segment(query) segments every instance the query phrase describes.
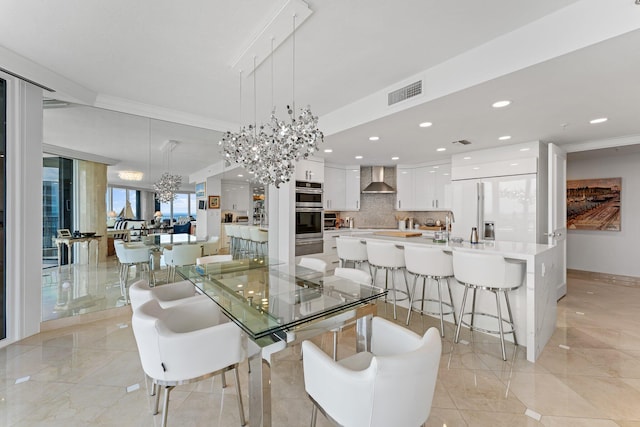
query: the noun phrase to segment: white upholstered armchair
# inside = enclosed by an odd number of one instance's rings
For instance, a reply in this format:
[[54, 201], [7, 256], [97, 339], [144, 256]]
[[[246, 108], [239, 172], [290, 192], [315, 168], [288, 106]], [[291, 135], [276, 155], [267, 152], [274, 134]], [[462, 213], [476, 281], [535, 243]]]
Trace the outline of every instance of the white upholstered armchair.
[[310, 341], [303, 342], [303, 359], [305, 390], [314, 403], [312, 422], [314, 427], [318, 408], [332, 421], [344, 427], [380, 427], [397, 426], [410, 427], [423, 425], [429, 416], [435, 387], [442, 346], [439, 331], [431, 327], [422, 337], [403, 327], [379, 317], [374, 317], [372, 327], [372, 352], [362, 352], [336, 362]]

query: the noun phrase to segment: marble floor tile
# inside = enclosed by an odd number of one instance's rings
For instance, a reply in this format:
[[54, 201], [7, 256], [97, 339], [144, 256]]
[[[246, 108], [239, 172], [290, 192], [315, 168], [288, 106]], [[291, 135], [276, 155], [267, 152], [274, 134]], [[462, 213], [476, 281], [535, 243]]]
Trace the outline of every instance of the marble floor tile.
[[[468, 344], [453, 344], [454, 324], [446, 321], [441, 362], [428, 427], [490, 426], [601, 427], [640, 427], [640, 291], [640, 287], [609, 283], [569, 275], [568, 295], [559, 302], [557, 329], [536, 364], [526, 361], [525, 348], [508, 344], [508, 361], [501, 361], [498, 338], [478, 333], [462, 335]], [[0, 426], [159, 426], [161, 415], [151, 415], [153, 397], [148, 394], [128, 314], [40, 333], [0, 350]], [[237, 426], [239, 419], [233, 377], [227, 373], [228, 388], [222, 390], [220, 377], [177, 387], [171, 393], [169, 425], [192, 426]], [[298, 427], [308, 425], [312, 406], [304, 390], [300, 346], [296, 345], [274, 355], [272, 363], [273, 427]], [[101, 267], [98, 272], [89, 269], [58, 273], [48, 272], [45, 300], [54, 318], [62, 315], [54, 280], [72, 280], [74, 286], [95, 297], [94, 306], [79, 310], [86, 312], [108, 304], [116, 305], [119, 292], [110, 269]], [[415, 313], [408, 327], [421, 335], [429, 327], [439, 327], [439, 319]], [[355, 352], [353, 327], [339, 333], [339, 355], [344, 358]], [[248, 418], [248, 367], [244, 363], [240, 368], [241, 389]], [[312, 339], [326, 352], [332, 351], [331, 334]], [[391, 305], [378, 304], [378, 314], [392, 319]], [[404, 325], [407, 309], [399, 308], [398, 323]], [[317, 426], [326, 427], [331, 425], [320, 413]], [[539, 415], [539, 420], [526, 414], [527, 409]], [[133, 384], [139, 388], [127, 390]]]

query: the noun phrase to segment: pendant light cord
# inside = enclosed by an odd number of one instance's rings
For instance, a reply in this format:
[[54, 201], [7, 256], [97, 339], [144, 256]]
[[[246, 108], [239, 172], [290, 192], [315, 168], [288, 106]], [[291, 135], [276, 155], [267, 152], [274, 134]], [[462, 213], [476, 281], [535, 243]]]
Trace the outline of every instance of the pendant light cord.
[[295, 44], [296, 20], [296, 14], [293, 14], [293, 21], [292, 44], [293, 53], [292, 57], [293, 59], [292, 62], [292, 93], [293, 97], [292, 104], [293, 107], [292, 110], [295, 118], [295, 64], [296, 60], [295, 55], [296, 51]]
[[256, 56], [254, 56], [253, 59], [253, 84], [254, 106], [254, 136], [257, 135], [257, 112], [256, 114], [257, 109], [256, 80]]

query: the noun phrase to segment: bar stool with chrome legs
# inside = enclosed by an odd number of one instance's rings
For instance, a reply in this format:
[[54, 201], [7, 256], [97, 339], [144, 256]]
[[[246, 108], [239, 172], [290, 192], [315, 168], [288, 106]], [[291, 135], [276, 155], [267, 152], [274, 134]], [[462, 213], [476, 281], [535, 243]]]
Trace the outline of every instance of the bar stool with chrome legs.
[[[458, 344], [460, 331], [462, 324], [469, 327], [471, 331], [476, 330], [492, 334], [499, 334], [500, 338], [503, 360], [507, 361], [504, 340], [504, 334], [513, 334], [514, 345], [518, 346], [513, 318], [508, 296], [508, 292], [519, 288], [523, 282], [525, 270], [525, 264], [521, 262], [508, 260], [499, 255], [474, 253], [454, 250], [453, 255], [453, 269], [456, 280], [465, 286], [454, 342]], [[478, 289], [492, 292], [495, 296], [497, 315], [483, 312], [476, 312], [476, 293]], [[474, 326], [474, 316], [484, 316], [498, 319], [498, 330], [491, 330]], [[464, 312], [468, 289], [473, 289], [472, 311]], [[501, 293], [505, 297], [508, 319], [503, 318], [500, 299]], [[464, 316], [471, 316], [470, 323], [464, 322]], [[509, 330], [504, 330], [505, 323], [509, 326]]]
[[[439, 315], [440, 321], [440, 332], [442, 337], [444, 337], [444, 315], [452, 315], [454, 324], [457, 324], [450, 286], [449, 279], [454, 276], [453, 272], [452, 255], [438, 248], [427, 247], [420, 245], [411, 245], [407, 244], [405, 247], [405, 260], [407, 272], [414, 275], [414, 281], [411, 293], [409, 309], [406, 324], [409, 325], [411, 314], [414, 308], [414, 302], [421, 301], [420, 314]], [[438, 295], [438, 299], [425, 298], [425, 290], [427, 286], [427, 279], [434, 280], [437, 288]], [[425, 311], [424, 306], [425, 301], [438, 303], [439, 309], [437, 312], [429, 311]], [[419, 278], [423, 278], [422, 298], [416, 299], [416, 285]], [[449, 302], [443, 301], [441, 286], [443, 279], [445, 282], [448, 290]], [[448, 307], [446, 312], [443, 306]]]
[[[385, 289], [388, 289], [388, 282], [389, 270], [392, 274], [393, 308], [394, 316], [394, 320], [397, 319], [397, 301], [401, 301], [407, 299], [410, 294], [406, 277], [405, 258], [403, 249], [394, 243], [387, 242], [367, 241], [367, 253], [370, 266], [373, 270], [373, 283], [375, 286], [378, 269], [385, 269]], [[402, 271], [404, 276], [406, 288], [406, 292], [397, 289], [393, 272]], [[407, 294], [407, 296], [399, 299], [397, 293]]]
[[[352, 262], [355, 268], [359, 268], [362, 263], [368, 262], [368, 257], [366, 243], [358, 238], [348, 237], [336, 237], [336, 246], [338, 257], [340, 261], [340, 267], [346, 267], [348, 262]], [[369, 271], [370, 275], [371, 271]]]

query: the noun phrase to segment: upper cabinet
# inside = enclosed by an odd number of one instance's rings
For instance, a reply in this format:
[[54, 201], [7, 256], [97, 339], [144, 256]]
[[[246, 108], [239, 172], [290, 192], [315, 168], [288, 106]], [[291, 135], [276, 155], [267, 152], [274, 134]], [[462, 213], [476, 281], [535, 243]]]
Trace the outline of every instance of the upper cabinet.
[[339, 211], [354, 211], [360, 209], [360, 170], [359, 166], [328, 165], [325, 168], [324, 193], [324, 207], [326, 210]]
[[414, 210], [414, 204], [415, 206], [414, 197], [415, 197], [414, 192], [415, 185], [414, 184], [414, 168], [407, 168], [398, 166], [396, 172], [396, 210]]
[[360, 197], [361, 193], [360, 180], [360, 167], [356, 165], [354, 166], [347, 166], [345, 173], [346, 180], [345, 193], [345, 210], [350, 211], [356, 211], [360, 210]]
[[450, 164], [441, 164], [436, 165], [417, 167], [405, 167], [399, 166], [397, 169], [397, 193], [396, 210], [411, 211], [449, 210], [451, 206], [450, 185]]
[[222, 193], [220, 202], [222, 210], [245, 211], [249, 211], [251, 209], [252, 199], [250, 184], [247, 182], [223, 181], [221, 187]]
[[320, 183], [324, 182], [324, 160], [308, 159], [306, 160], [301, 160], [297, 161], [295, 168], [295, 176], [297, 181], [319, 182]]

